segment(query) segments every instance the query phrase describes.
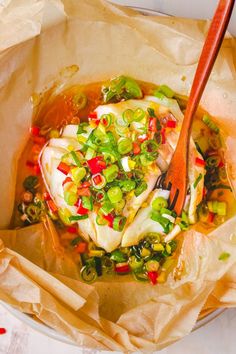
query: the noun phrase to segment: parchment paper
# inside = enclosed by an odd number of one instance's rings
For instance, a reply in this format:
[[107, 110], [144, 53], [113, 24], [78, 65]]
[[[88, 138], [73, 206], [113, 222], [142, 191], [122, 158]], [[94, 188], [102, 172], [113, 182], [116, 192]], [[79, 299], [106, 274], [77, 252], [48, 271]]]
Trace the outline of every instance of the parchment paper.
[[[181, 94], [188, 94], [209, 22], [186, 20], [176, 18], [146, 17], [99, 0], [20, 0], [4, 1], [0, 12], [0, 187], [0, 299], [27, 313], [32, 314], [46, 324], [67, 335], [79, 345], [90, 348], [127, 351], [144, 350], [153, 351], [164, 347], [181, 338], [192, 330], [200, 312], [220, 307], [236, 307], [236, 216], [207, 236], [191, 230], [185, 233], [178, 267], [185, 265], [186, 273], [176, 282], [171, 275], [166, 284], [154, 287], [149, 284], [136, 283], [125, 277], [117, 281], [101, 281], [89, 286], [80, 282], [77, 266], [61, 246], [56, 231], [49, 219], [43, 224], [16, 230], [8, 230], [14, 203], [17, 161], [27, 140], [33, 109], [30, 99], [33, 92], [41, 92], [60, 77], [60, 72], [71, 65], [78, 65], [79, 71], [65, 84], [94, 82], [122, 74], [128, 74], [134, 78], [159, 84], [165, 83]], [[226, 135], [227, 166], [234, 188], [236, 183], [236, 41], [227, 35], [202, 100], [202, 106], [219, 121]], [[221, 262], [218, 258], [223, 251], [231, 254], [228, 260]]]

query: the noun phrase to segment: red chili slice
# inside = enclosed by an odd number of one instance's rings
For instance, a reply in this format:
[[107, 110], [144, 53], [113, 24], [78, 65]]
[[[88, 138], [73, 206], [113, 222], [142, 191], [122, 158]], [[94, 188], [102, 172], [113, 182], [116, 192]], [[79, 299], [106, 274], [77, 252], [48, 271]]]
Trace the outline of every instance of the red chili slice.
[[0, 328], [0, 335], [2, 335], [6, 333], [8, 331], [4, 328]]
[[72, 226], [68, 226], [70, 227], [67, 227], [67, 232], [74, 234], [76, 234], [78, 231], [77, 227]]
[[214, 220], [215, 214], [213, 212], [209, 212], [208, 221], [210, 223], [212, 223]]
[[130, 270], [128, 263], [127, 265], [120, 266], [116, 266], [115, 269], [116, 272], [119, 273], [128, 273]]
[[141, 149], [138, 143], [134, 142], [133, 143], [133, 151], [134, 155], [138, 155], [141, 151]]
[[40, 132], [40, 128], [37, 126], [31, 126], [30, 129], [30, 134], [33, 136], [39, 136]]
[[57, 213], [58, 209], [54, 202], [52, 201], [54, 200], [51, 200], [47, 201], [47, 203], [48, 207], [52, 213]]
[[195, 162], [195, 164], [199, 166], [204, 167], [206, 163], [205, 162], [203, 159], [196, 157]]
[[149, 130], [153, 132], [156, 132], [157, 130], [157, 118], [155, 117], [150, 117], [149, 120]]
[[48, 201], [51, 200], [51, 197], [49, 193], [48, 192], [44, 192], [43, 195], [43, 196], [44, 201]]
[[91, 194], [91, 193], [90, 189], [86, 187], [87, 188], [78, 188], [77, 192], [78, 196], [90, 196]]
[[88, 116], [88, 118], [93, 119], [98, 119], [97, 114], [97, 112], [93, 111], [94, 112], [90, 112]]
[[219, 168], [221, 168], [225, 166], [224, 162], [221, 160], [218, 165]]
[[42, 136], [33, 136], [33, 142], [40, 145], [44, 145], [46, 142], [46, 138]]
[[82, 201], [80, 198], [76, 204], [77, 207], [78, 205], [77, 214], [82, 215], [87, 215], [89, 211], [89, 210], [83, 207], [82, 205]]
[[80, 253], [85, 253], [87, 250], [87, 245], [88, 247], [87, 243], [83, 242], [78, 243], [75, 247], [75, 250], [76, 252], [82, 254]]
[[165, 144], [166, 142], [165, 128], [162, 128], [161, 130], [161, 134], [162, 144]]
[[172, 120], [168, 120], [166, 126], [168, 128], [176, 128], [176, 124], [177, 125], [176, 121]]
[[57, 168], [59, 171], [66, 175], [70, 172], [70, 166], [69, 166], [65, 163], [64, 162], [60, 162]]
[[63, 180], [62, 185], [63, 187], [66, 183], [71, 182], [72, 182], [72, 181], [71, 177], [66, 177], [64, 181]]
[[93, 177], [92, 176], [95, 185], [100, 185], [102, 183], [102, 179], [101, 175], [97, 175]]
[[106, 214], [108, 215], [103, 215], [103, 218], [108, 221], [108, 226], [112, 228], [113, 228], [114, 216], [111, 214]]
[[152, 284], [152, 285], [156, 285], [157, 283], [158, 273], [155, 271], [151, 271], [147, 273], [148, 277], [150, 280]]
[[96, 174], [102, 172], [102, 170], [106, 168], [106, 164], [103, 160], [102, 156], [98, 156], [96, 157], [91, 159], [87, 161], [87, 162], [92, 174]]

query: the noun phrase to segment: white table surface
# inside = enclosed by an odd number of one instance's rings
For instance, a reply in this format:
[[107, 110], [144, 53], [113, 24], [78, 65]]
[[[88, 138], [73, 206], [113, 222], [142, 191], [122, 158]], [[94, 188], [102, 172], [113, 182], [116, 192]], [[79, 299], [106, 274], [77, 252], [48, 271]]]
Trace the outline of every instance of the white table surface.
[[[232, 309], [226, 311], [219, 317], [202, 328], [192, 333], [180, 341], [160, 352], [162, 354], [236, 354], [235, 344], [236, 322], [236, 309]], [[89, 353], [86, 349], [82, 350], [73, 346], [59, 342], [33, 330], [7, 312], [7, 310], [0, 305], [0, 327], [6, 328], [7, 333], [0, 336], [0, 354], [67, 354]], [[174, 15], [199, 18], [204, 18], [211, 17], [213, 9], [217, 2], [216, 0], [132, 0], [125, 1], [123, 0], [112, 0], [116, 3], [149, 8], [168, 13]], [[231, 23], [230, 31], [236, 35], [236, 8]]]

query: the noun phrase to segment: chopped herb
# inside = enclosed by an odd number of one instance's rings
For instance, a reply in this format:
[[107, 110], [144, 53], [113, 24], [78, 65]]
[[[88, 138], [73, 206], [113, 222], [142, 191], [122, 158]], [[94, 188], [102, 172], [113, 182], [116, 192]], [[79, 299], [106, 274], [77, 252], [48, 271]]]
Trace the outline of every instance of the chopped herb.
[[226, 261], [230, 256], [231, 255], [227, 252], [224, 252], [217, 258], [222, 261]]
[[78, 125], [77, 135], [80, 134], [88, 132], [83, 128], [88, 127], [89, 124], [85, 122], [81, 123]]
[[150, 108], [147, 109], [147, 110], [150, 117], [155, 117], [156, 116], [155, 113], [154, 109]]
[[23, 183], [23, 185], [25, 189], [30, 191], [34, 190], [36, 186], [38, 183], [38, 177], [36, 176], [29, 176], [27, 177], [26, 177]]
[[194, 189], [195, 189], [203, 177], [202, 173], [201, 175], [200, 173], [199, 175], [195, 181], [193, 185]]

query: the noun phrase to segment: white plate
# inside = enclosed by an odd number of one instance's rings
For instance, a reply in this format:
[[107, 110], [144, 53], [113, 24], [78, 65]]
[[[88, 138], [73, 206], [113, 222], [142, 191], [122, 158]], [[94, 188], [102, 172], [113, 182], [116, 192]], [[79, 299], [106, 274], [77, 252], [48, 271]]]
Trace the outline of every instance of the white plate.
[[[53, 329], [43, 324], [36, 321], [29, 315], [23, 313], [9, 305], [1, 301], [0, 300], [1, 305], [5, 307], [10, 313], [18, 319], [37, 331], [42, 333], [54, 339], [62, 342], [68, 344], [76, 346], [76, 344], [67, 337], [57, 332]], [[216, 318], [223, 312], [226, 310], [224, 309], [217, 309], [200, 320], [197, 321], [193, 330], [200, 328]], [[166, 16], [166, 14], [162, 13], [152, 10], [144, 8], [136, 7], [131, 7], [145, 15], [153, 15]]]

